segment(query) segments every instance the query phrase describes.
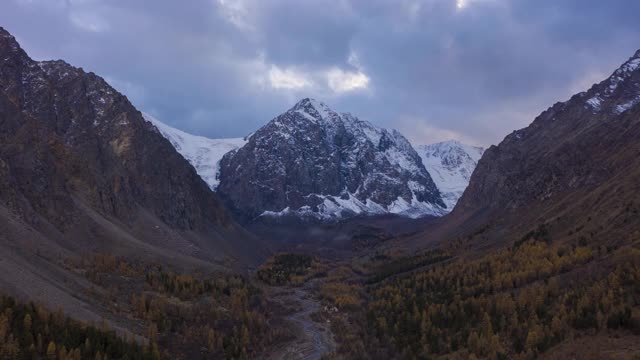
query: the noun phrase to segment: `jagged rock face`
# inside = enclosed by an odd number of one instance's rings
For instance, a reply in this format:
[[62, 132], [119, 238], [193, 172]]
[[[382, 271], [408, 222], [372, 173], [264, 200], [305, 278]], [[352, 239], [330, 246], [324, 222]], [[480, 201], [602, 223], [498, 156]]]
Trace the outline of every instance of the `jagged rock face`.
[[497, 146], [493, 146], [485, 152], [472, 176], [468, 189], [464, 194], [454, 212], [471, 212], [481, 209], [509, 209], [522, 208], [531, 203], [542, 202], [579, 190], [589, 189], [622, 176], [640, 166], [638, 139], [640, 132], [640, 50], [608, 78], [585, 92], [573, 96], [569, 101], [556, 104], [538, 116], [530, 126], [509, 135]]
[[470, 146], [454, 140], [432, 144], [416, 146], [416, 150], [420, 156], [425, 167], [441, 193], [448, 210], [452, 210], [468, 185], [471, 175], [484, 151], [481, 147]]
[[174, 229], [202, 231], [232, 226], [230, 218], [221, 203], [191, 167], [160, 134], [154, 126], [143, 120], [142, 114], [131, 105], [127, 98], [116, 91], [97, 75], [85, 72], [62, 61], [37, 62], [30, 59], [10, 34], [0, 27], [0, 200], [28, 220], [38, 214], [62, 231], [75, 223], [83, 205], [129, 224], [141, 209], [156, 216]]
[[437, 189], [421, 162], [420, 158], [409, 143], [400, 133], [377, 128], [349, 114], [338, 114], [322, 103], [311, 99], [304, 99], [288, 111], [274, 119], [251, 136], [245, 146], [224, 156], [220, 165], [220, 184], [217, 190], [237, 212], [249, 217], [271, 214], [293, 213], [320, 218], [336, 218], [357, 214], [374, 214], [395, 213], [413, 216], [442, 214], [444, 205]]

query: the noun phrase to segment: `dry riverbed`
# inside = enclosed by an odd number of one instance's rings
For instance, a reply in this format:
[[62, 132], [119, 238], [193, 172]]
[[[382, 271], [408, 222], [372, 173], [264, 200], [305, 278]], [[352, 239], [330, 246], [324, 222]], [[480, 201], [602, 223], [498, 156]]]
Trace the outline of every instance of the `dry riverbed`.
[[281, 345], [265, 354], [265, 359], [280, 360], [317, 360], [335, 351], [336, 345], [330, 330], [330, 324], [325, 322], [317, 322], [312, 319], [312, 314], [322, 311], [323, 307], [319, 300], [312, 294], [318, 280], [313, 280], [301, 287], [269, 287], [265, 288], [270, 300], [282, 305], [287, 311], [285, 318], [291, 325], [295, 336], [294, 340]]

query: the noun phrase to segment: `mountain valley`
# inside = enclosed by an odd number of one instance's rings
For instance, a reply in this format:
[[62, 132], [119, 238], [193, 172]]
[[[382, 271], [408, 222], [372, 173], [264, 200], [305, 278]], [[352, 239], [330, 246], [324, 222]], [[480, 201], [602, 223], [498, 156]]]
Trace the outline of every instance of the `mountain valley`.
[[542, 112], [533, 122], [486, 149], [450, 140], [428, 145], [411, 144], [399, 131], [384, 129], [348, 113], [337, 112], [321, 101], [305, 97], [252, 133], [242, 138], [212, 139], [186, 133], [140, 111], [103, 78], [63, 61], [33, 61], [10, 33], [0, 27], [0, 292], [0, 358], [12, 359], [472, 359], [597, 358], [632, 359], [640, 356], [640, 105], [640, 50], [603, 81]]

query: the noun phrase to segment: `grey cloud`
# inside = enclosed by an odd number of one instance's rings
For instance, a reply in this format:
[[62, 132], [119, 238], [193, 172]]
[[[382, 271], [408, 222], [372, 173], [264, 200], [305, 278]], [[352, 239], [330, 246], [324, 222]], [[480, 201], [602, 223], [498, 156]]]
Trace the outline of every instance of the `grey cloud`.
[[[456, 0], [338, 0], [334, 1], [254, 0], [133, 1], [129, 0], [5, 0], [0, 7], [0, 24], [13, 33], [36, 59], [59, 58], [108, 78], [141, 109], [180, 129], [212, 137], [245, 136], [304, 96], [319, 97], [341, 111], [348, 111], [382, 126], [398, 128], [418, 143], [453, 137], [483, 145], [497, 142], [513, 130], [527, 125], [541, 111], [611, 72], [640, 46], [640, 25], [636, 14], [640, 13], [640, 2], [620, 0], [468, 0], [465, 9], [456, 9]], [[354, 73], [361, 71], [370, 79], [367, 89], [333, 93], [322, 76], [332, 68]], [[269, 74], [274, 68], [311, 79], [313, 85], [275, 89], [270, 86]], [[359, 63], [348, 60], [355, 53]]]

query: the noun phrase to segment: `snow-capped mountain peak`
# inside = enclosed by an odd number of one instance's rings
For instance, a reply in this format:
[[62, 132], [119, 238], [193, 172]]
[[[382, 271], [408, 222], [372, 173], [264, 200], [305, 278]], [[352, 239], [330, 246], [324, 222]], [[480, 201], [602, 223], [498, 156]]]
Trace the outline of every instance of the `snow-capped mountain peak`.
[[421, 145], [416, 147], [417, 152], [421, 157], [425, 167], [441, 193], [448, 210], [451, 211], [468, 185], [471, 175], [484, 151], [482, 147], [477, 147], [464, 144], [456, 140], [451, 140], [429, 145]]
[[411, 144], [397, 131], [379, 128], [348, 113], [338, 113], [320, 101], [305, 98], [254, 133], [245, 146], [223, 158], [220, 167], [220, 185], [218, 190], [236, 211], [250, 217], [279, 214], [297, 214], [325, 219], [333, 219], [356, 214], [379, 214], [392, 213], [415, 217], [423, 215], [441, 215], [445, 213], [444, 204], [436, 187]]
[[463, 144], [453, 140], [414, 148], [399, 131], [380, 128], [349, 113], [338, 113], [324, 103], [310, 98], [305, 98], [246, 138], [222, 139], [211, 139], [190, 134], [172, 127], [147, 114], [143, 117], [155, 126], [158, 130], [195, 169], [212, 190], [218, 191], [236, 211], [250, 217], [262, 215], [288, 215], [328, 219], [338, 219], [345, 216], [361, 214], [398, 214], [411, 217], [430, 215], [440, 216], [451, 210], [466, 187], [483, 149]]
[[246, 138], [238, 138], [212, 139], [201, 136], [193, 135], [172, 127], [164, 123], [148, 114], [143, 113], [144, 119], [153, 124], [164, 137], [171, 142], [174, 147], [196, 170], [198, 174], [209, 186], [211, 189], [215, 190], [219, 183], [218, 177], [219, 163], [224, 155], [243, 146], [247, 142]]
[[291, 108], [289, 111], [297, 112], [303, 114], [305, 118], [309, 119], [312, 121], [328, 121], [334, 119], [339, 115], [324, 103], [315, 99], [311, 98], [304, 98]]

